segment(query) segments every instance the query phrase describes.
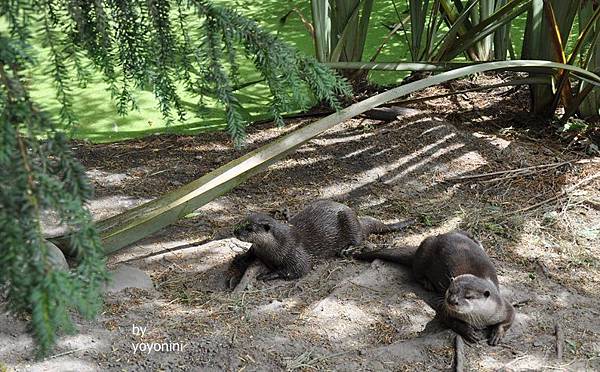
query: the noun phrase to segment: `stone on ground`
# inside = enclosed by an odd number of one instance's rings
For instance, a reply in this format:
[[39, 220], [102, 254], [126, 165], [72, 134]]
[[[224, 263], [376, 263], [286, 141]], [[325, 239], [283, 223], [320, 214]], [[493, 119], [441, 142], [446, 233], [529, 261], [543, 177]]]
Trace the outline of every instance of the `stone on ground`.
[[121, 265], [111, 271], [111, 280], [105, 289], [106, 292], [112, 293], [120, 291], [126, 288], [135, 288], [149, 290], [154, 290], [154, 286], [150, 277], [143, 271], [133, 266], [127, 265]]

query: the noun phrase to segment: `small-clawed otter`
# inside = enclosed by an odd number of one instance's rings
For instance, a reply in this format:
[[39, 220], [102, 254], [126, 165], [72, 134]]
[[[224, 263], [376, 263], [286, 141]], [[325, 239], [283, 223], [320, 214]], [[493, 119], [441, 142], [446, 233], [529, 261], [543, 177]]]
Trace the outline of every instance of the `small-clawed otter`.
[[500, 295], [496, 270], [481, 244], [466, 232], [456, 231], [426, 238], [418, 247], [407, 247], [354, 254], [355, 258], [366, 260], [380, 259], [412, 266], [414, 277], [428, 290], [434, 291], [444, 296], [444, 301], [436, 310], [442, 322], [469, 341], [474, 342], [479, 339], [474, 329], [492, 328], [488, 341], [489, 345], [496, 345], [510, 327], [515, 317], [515, 311], [512, 305]]
[[358, 217], [354, 211], [346, 205], [329, 200], [319, 200], [310, 204], [297, 214], [289, 219], [289, 223], [278, 221], [264, 213], [252, 213], [234, 229], [234, 237], [253, 244], [248, 251], [235, 257], [230, 268], [230, 286], [238, 281], [250, 264], [257, 258], [272, 271], [257, 276], [260, 280], [285, 279], [296, 279], [310, 272], [315, 257], [331, 257], [337, 255], [350, 246], [359, 245], [370, 233], [384, 233], [401, 230], [414, 222], [408, 221], [386, 224], [372, 217]]

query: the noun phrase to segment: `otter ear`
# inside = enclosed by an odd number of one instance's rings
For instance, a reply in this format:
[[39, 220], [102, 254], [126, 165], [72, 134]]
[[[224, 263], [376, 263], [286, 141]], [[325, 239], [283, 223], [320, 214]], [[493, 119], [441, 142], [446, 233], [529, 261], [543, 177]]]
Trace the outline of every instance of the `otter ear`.
[[491, 291], [487, 290], [484, 292], [484, 295], [487, 299], [490, 295], [490, 292]]

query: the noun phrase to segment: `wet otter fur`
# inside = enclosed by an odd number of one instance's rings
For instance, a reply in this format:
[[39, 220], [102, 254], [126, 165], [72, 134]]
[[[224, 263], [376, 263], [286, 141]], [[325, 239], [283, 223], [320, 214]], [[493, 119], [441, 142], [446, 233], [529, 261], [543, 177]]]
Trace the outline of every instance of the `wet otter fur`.
[[408, 221], [391, 224], [386, 224], [372, 217], [358, 217], [354, 211], [346, 205], [329, 200], [319, 200], [310, 204], [297, 214], [289, 219], [289, 223], [279, 221], [264, 213], [252, 213], [234, 229], [234, 237], [253, 244], [248, 251], [235, 257], [230, 267], [230, 286], [237, 282], [251, 263], [257, 258], [272, 271], [257, 276], [260, 280], [285, 279], [295, 279], [303, 276], [310, 271], [315, 259], [339, 255], [350, 246], [359, 246], [370, 233], [385, 233], [402, 230], [414, 221]]
[[442, 322], [469, 341], [474, 342], [478, 340], [476, 329], [492, 328], [487, 342], [491, 345], [497, 345], [510, 327], [515, 317], [515, 311], [512, 305], [501, 296], [495, 267], [479, 242], [469, 234], [463, 231], [457, 231], [426, 238], [418, 247], [407, 247], [354, 254], [354, 257], [363, 260], [380, 259], [412, 266], [413, 275], [427, 290], [434, 291], [445, 297], [442, 303], [435, 309]]

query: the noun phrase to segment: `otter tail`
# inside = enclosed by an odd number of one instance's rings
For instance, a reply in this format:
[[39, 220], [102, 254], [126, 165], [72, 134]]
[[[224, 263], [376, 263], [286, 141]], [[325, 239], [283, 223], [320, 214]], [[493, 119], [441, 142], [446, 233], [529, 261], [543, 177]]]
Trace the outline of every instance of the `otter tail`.
[[367, 236], [370, 234], [383, 234], [402, 230], [409, 226], [414, 224], [415, 220], [412, 219], [390, 224], [386, 224], [379, 220], [375, 218], [367, 216], [359, 218], [360, 223], [365, 236]]
[[413, 258], [416, 251], [418, 247], [410, 246], [404, 246], [400, 247], [391, 249], [383, 249], [374, 251], [366, 252], [362, 252], [354, 254], [353, 257], [360, 260], [368, 261], [372, 261], [375, 259], [380, 259], [386, 261], [397, 263], [405, 265], [412, 265]]

